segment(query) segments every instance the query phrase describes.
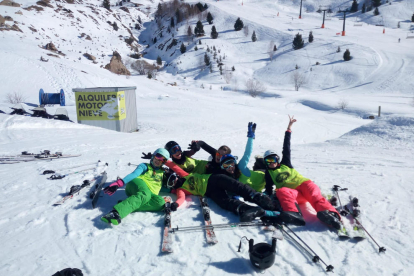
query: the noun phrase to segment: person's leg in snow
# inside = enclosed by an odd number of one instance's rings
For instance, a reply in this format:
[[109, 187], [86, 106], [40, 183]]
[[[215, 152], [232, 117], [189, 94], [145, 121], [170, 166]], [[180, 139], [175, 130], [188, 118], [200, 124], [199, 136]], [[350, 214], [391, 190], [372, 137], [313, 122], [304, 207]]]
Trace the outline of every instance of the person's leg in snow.
[[109, 213], [100, 219], [105, 222], [110, 223], [117, 225], [121, 223], [121, 219], [125, 218], [129, 214], [133, 212], [140, 211], [161, 211], [165, 203], [163, 198], [159, 196], [152, 193], [149, 189], [146, 183], [140, 178], [137, 178], [127, 183], [125, 191], [128, 197], [124, 200], [114, 206], [114, 210]]
[[319, 188], [313, 181], [309, 180], [304, 182], [295, 189], [301, 193], [304, 198], [308, 201], [315, 210], [317, 212], [317, 216], [321, 221], [327, 225], [336, 229], [340, 229], [341, 227], [340, 220], [341, 218], [338, 212], [330, 203], [327, 199], [323, 197]]

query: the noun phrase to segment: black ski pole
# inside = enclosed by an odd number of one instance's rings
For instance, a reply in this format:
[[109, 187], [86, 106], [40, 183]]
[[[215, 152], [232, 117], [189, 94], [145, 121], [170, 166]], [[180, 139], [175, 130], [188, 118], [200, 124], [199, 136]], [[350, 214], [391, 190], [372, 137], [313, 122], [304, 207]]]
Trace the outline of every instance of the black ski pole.
[[298, 239], [305, 245], [308, 249], [307, 249], [302, 245], [295, 240], [287, 231], [285, 231], [281, 225], [279, 225], [279, 229], [280, 229], [299, 245], [304, 249], [311, 255], [313, 255], [309, 253], [312, 252], [314, 255], [312, 259], [312, 261], [316, 263], [316, 262], [321, 261], [326, 267], [326, 271], [329, 272], [333, 272], [334, 267], [331, 265], [327, 265], [314, 251], [310, 246], [306, 243], [291, 229], [284, 223], [284, 226]]
[[379, 253], [387, 251], [385, 247], [381, 247], [370, 234], [366, 229], [360, 222], [353, 213], [353, 212], [350, 211], [346, 205], [345, 207], [346, 209], [351, 215], [360, 227], [365, 231], [378, 247], [379, 249]]
[[339, 194], [339, 191], [345, 191], [349, 189], [345, 188], [342, 188], [338, 185], [334, 185], [333, 187], [333, 191], [336, 192], [337, 197], [339, 201], [341, 210], [340, 213], [342, 216], [346, 216], [348, 213], [344, 208], [341, 202]]

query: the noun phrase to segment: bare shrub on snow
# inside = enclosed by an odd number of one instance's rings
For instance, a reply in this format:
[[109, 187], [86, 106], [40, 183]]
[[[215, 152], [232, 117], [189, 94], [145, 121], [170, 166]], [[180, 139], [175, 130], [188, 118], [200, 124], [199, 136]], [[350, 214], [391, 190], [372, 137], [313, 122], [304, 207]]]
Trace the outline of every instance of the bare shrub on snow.
[[244, 25], [243, 30], [243, 34], [244, 32], [245, 37], [248, 37], [249, 33], [249, 29], [247, 25]]
[[295, 86], [295, 91], [298, 91], [300, 87], [304, 85], [306, 82], [305, 75], [297, 71], [295, 71], [292, 75], [292, 80]]
[[256, 97], [267, 90], [267, 89], [264, 84], [263, 84], [257, 80], [253, 79], [248, 79], [245, 84], [246, 88], [247, 92], [248, 90], [249, 95], [255, 98]]
[[343, 110], [347, 108], [349, 104], [348, 101], [344, 100], [346, 99], [343, 99], [339, 100], [339, 101], [337, 105], [337, 108]]
[[272, 39], [272, 42], [271, 40], [268, 46], [267, 51], [270, 61], [271, 60], [272, 62], [273, 57], [275, 54], [274, 48], [275, 44], [275, 43]]
[[226, 65], [223, 72], [223, 74], [224, 78], [227, 84], [229, 84], [231, 82], [232, 76], [232, 72], [230, 69], [229, 71]]
[[10, 92], [6, 94], [6, 97], [5, 102], [7, 103], [14, 104], [21, 103], [25, 101], [27, 97], [23, 92], [19, 92], [15, 91], [14, 92]]
[[149, 63], [144, 60], [139, 60], [132, 62], [130, 65], [133, 70], [137, 71], [139, 75], [147, 75], [149, 71], [150, 72], [151, 72], [154, 77], [154, 71], [157, 71], [158, 67], [155, 65]]

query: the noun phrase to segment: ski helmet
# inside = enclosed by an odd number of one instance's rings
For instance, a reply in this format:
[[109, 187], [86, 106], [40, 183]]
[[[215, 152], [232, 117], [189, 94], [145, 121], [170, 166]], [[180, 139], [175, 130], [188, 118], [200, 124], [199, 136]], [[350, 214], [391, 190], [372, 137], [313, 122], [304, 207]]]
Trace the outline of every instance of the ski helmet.
[[169, 141], [165, 146], [164, 148], [171, 154], [171, 149], [176, 146], [178, 145], [179, 146], [177, 142], [173, 141]]
[[160, 148], [159, 148], [152, 154], [153, 158], [152, 156], [153, 159], [155, 155], [158, 154], [162, 155], [162, 156], [168, 160], [170, 158], [170, 154], [169, 153], [166, 149]]
[[263, 270], [268, 268], [272, 266], [274, 263], [276, 255], [276, 240], [274, 237], [272, 240], [272, 245], [265, 243], [259, 243], [255, 245], [253, 245], [254, 240], [252, 239], [249, 240], [249, 254], [252, 265], [258, 268]]
[[226, 162], [229, 160], [234, 160], [236, 163], [237, 157], [234, 156], [230, 154], [226, 154], [222, 156], [220, 160], [220, 166], [221, 166]]
[[276, 152], [272, 150], [268, 150], [264, 153], [263, 158], [263, 162], [265, 162], [265, 159], [268, 157], [272, 156], [276, 156], [276, 157], [279, 163], [280, 158], [279, 157], [276, 153]]

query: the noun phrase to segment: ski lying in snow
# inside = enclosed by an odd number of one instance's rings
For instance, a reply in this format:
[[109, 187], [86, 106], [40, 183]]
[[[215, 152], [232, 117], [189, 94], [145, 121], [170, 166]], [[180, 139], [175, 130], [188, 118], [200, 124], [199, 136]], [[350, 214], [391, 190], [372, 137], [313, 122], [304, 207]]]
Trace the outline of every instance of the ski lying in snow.
[[341, 221], [341, 229], [337, 230], [338, 237], [341, 239], [346, 239], [351, 238], [351, 237], [344, 223], [344, 222], [343, 218], [346, 217], [346, 213], [345, 215], [345, 217], [343, 211], [341, 207], [342, 206], [338, 206], [338, 199], [336, 196], [330, 194], [325, 196], [325, 198], [330, 202], [332, 206], [336, 208], [337, 210], [341, 215], [342, 220]]
[[[206, 226], [208, 226], [212, 225], [210, 214], [210, 210], [209, 206], [207, 202], [207, 199], [199, 195], [200, 205], [202, 209], [204, 221]], [[218, 243], [218, 241], [213, 228], [209, 229], [205, 229], [206, 237], [208, 245], [209, 244], [214, 244]]]
[[64, 204], [67, 200], [72, 198], [76, 195], [79, 195], [82, 190], [91, 185], [91, 182], [96, 181], [103, 175], [106, 177], [106, 173], [104, 170], [104, 172], [93, 178], [89, 180], [84, 180], [82, 184], [80, 185], [75, 185], [70, 188], [70, 190], [69, 194], [57, 202], [52, 205], [55, 206], [56, 206]]
[[358, 198], [351, 195], [349, 195], [349, 200], [350, 200], [349, 204], [344, 206], [345, 210], [350, 214], [347, 216], [352, 226], [352, 231], [351, 229], [352, 235], [355, 238], [363, 239], [366, 238], [365, 232], [361, 226], [362, 221], [361, 220], [361, 214], [360, 209], [359, 202]]
[[170, 232], [171, 232], [171, 205], [172, 201], [171, 197], [167, 196], [164, 197], [165, 203], [165, 208], [164, 213], [165, 211], [164, 222], [164, 226], [162, 243], [162, 247], [161, 251], [167, 253], [171, 253], [173, 252], [172, 245], [172, 236]]
[[[94, 190], [91, 191], [89, 195], [89, 196], [92, 200], [92, 208], [95, 208], [97, 204], [98, 200], [100, 196], [100, 193], [107, 179], [107, 175], [106, 172], [105, 172], [102, 179], [101, 179], [100, 183], [96, 183], [95, 186]], [[107, 162], [106, 164], [106, 168], [108, 166]]]

